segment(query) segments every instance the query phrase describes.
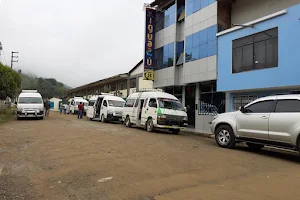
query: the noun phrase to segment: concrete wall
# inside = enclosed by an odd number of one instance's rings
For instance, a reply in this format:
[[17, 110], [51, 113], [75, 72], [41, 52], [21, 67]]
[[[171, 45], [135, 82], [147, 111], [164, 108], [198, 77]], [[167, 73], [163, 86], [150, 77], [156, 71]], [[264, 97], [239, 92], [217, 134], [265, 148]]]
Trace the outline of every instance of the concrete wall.
[[130, 76], [134, 76], [139, 74], [143, 74], [144, 72], [144, 68], [143, 63], [141, 64], [134, 70], [130, 73]]
[[154, 76], [155, 80], [153, 84], [154, 89], [155, 88], [160, 87], [173, 86], [175, 83], [175, 67], [173, 66], [174, 67], [170, 67], [159, 70], [157, 70], [154, 72]]
[[[217, 91], [247, 90], [251, 89], [293, 86], [300, 85], [300, 81], [299, 77], [300, 71], [300, 58], [299, 50], [300, 42], [299, 38], [300, 34], [300, 23], [299, 18], [300, 8], [300, 4], [295, 5], [295, 6], [288, 8], [286, 14], [272, 18], [266, 21], [261, 22], [255, 25], [254, 28], [247, 28], [241, 29], [222, 35], [218, 37], [218, 70]], [[233, 74], [232, 71], [232, 41], [236, 39], [270, 29], [278, 26], [278, 67], [237, 73]]]
[[217, 56], [212, 56], [205, 58], [201, 59], [190, 62], [184, 64], [183, 71], [183, 76], [184, 76], [183, 80], [184, 84], [199, 82], [203, 81], [214, 80], [217, 78], [217, 66], [216, 59], [217, 61]]
[[172, 42], [175, 42], [176, 36], [176, 23], [175, 23], [159, 31], [155, 34], [155, 49], [159, 48], [163, 46]]
[[237, 3], [232, 4], [232, 14], [231, 19], [233, 24], [242, 24], [273, 13], [292, 6], [300, 3], [300, 0], [239, 0], [235, 2]]
[[200, 31], [216, 24], [217, 24], [217, 2], [214, 3], [185, 18], [185, 36], [187, 36]]
[[153, 87], [153, 81], [145, 80], [143, 80], [143, 77], [139, 77], [139, 89], [147, 88], [148, 90], [149, 88], [152, 89]]

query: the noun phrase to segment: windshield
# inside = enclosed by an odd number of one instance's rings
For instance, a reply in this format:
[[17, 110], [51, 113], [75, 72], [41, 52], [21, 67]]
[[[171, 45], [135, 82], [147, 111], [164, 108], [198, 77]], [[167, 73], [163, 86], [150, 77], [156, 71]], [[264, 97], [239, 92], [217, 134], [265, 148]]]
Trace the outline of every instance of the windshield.
[[109, 106], [114, 107], [123, 107], [125, 103], [126, 102], [121, 101], [109, 100], [108, 101]]
[[42, 104], [43, 102], [41, 97], [21, 97], [20, 96], [19, 101], [18, 103], [23, 104]]
[[170, 99], [162, 98], [158, 98], [159, 107], [162, 108], [174, 110], [178, 110], [182, 111], [183, 110], [183, 106], [182, 105], [178, 100]]

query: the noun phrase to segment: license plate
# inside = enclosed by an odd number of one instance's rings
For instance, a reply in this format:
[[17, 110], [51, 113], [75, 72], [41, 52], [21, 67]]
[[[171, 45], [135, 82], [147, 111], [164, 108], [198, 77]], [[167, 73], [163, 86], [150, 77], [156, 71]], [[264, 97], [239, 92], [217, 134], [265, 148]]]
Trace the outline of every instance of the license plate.
[[176, 125], [171, 126], [174, 128], [178, 128], [178, 126]]

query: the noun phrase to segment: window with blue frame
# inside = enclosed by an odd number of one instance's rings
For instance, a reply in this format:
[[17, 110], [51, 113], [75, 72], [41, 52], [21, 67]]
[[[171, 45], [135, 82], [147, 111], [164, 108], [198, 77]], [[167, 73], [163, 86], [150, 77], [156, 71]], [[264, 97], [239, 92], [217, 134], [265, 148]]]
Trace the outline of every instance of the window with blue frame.
[[208, 6], [216, 1], [217, 0], [187, 0], [186, 3], [186, 16], [188, 16]]
[[186, 37], [185, 48], [186, 46], [186, 51], [185, 62], [188, 62], [200, 59], [211, 56], [216, 55], [217, 47], [217, 36], [216, 38], [217, 30], [217, 25], [215, 25], [208, 28], [195, 33]]
[[155, 70], [157, 70], [169, 67], [174, 65], [174, 43], [170, 43], [162, 47], [155, 50]]
[[176, 20], [174, 19], [176, 18], [175, 13], [175, 4], [171, 5], [167, 8], [167, 9], [162, 12], [156, 12], [156, 17], [155, 32], [157, 32], [175, 23]]

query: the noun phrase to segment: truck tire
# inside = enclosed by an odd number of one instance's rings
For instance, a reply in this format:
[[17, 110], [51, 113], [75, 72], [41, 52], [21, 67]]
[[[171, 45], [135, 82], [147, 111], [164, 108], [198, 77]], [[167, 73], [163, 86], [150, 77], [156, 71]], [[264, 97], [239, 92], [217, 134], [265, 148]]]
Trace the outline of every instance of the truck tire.
[[215, 139], [218, 145], [223, 148], [234, 148], [236, 143], [235, 138], [235, 136], [231, 127], [232, 126], [226, 125], [222, 125], [216, 129], [215, 134]]

